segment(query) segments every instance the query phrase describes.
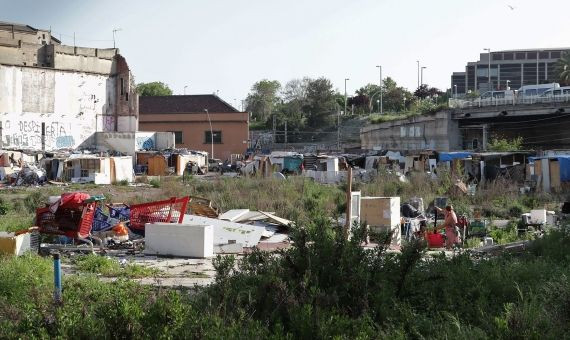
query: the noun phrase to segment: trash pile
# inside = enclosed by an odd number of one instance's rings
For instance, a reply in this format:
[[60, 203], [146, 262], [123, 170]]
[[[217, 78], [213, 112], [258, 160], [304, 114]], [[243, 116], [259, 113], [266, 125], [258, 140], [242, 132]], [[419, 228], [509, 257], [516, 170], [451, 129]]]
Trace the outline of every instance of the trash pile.
[[[274, 215], [274, 213], [242, 209], [230, 210], [220, 215], [209, 200], [197, 197], [173, 197], [168, 199], [139, 204], [105, 203], [105, 197], [78, 192], [73, 192], [50, 197], [43, 207], [38, 208], [36, 212], [36, 223], [40, 234], [52, 235], [50, 243], [43, 243], [42, 247], [49, 249], [118, 250], [126, 250], [134, 253], [144, 250], [148, 254], [145, 244], [149, 241], [156, 245], [157, 240], [167, 245], [152, 255], [168, 255], [185, 254], [184, 249], [194, 248], [197, 243], [212, 248], [211, 254], [207, 252], [197, 257], [208, 257], [216, 253], [241, 253], [262, 243], [265, 249], [282, 248], [288, 239], [287, 232], [292, 222]], [[196, 229], [209, 229], [211, 234], [196, 235]], [[146, 231], [150, 226], [154, 231], [148, 236]]]

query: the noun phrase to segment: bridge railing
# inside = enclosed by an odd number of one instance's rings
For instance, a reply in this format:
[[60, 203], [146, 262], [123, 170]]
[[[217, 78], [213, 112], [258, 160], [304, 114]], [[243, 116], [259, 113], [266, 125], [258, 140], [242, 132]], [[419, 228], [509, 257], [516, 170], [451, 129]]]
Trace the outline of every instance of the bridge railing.
[[487, 98], [483, 99], [479, 98], [471, 100], [459, 99], [449, 99], [449, 108], [473, 108], [478, 107], [501, 106], [513, 105], [511, 106], [521, 105], [546, 104], [553, 103], [561, 103], [570, 102], [570, 93], [569, 95], [543, 96], [520, 97], [506, 98]]

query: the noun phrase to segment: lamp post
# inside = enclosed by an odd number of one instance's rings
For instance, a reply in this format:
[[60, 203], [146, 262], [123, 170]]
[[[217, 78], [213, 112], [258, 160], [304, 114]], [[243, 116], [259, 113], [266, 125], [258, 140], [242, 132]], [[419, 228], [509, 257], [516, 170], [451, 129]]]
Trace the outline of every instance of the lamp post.
[[206, 112], [210, 128], [211, 144], [211, 159], [214, 159], [214, 146], [213, 131], [208, 109], [204, 109], [205, 113]]
[[344, 81], [345, 93], [344, 110], [344, 114], [347, 115], [347, 110], [346, 112], [347, 108], [347, 81], [351, 79], [347, 78], [345, 78]]
[[417, 62], [417, 79], [418, 77], [417, 81], [418, 85], [417, 86], [419, 89], [420, 85], [420, 64], [419, 60], [415, 61]]
[[484, 50], [488, 52], [488, 86], [489, 86], [488, 90], [490, 91], [494, 90], [492, 88], [490, 69], [491, 71], [491, 52], [490, 48], [485, 48]]
[[424, 66], [422, 66], [421, 69], [421, 75], [420, 86], [423, 86], [423, 73], [424, 69], [428, 68]]
[[184, 88], [184, 95], [186, 95], [186, 88], [189, 86], [185, 85]]
[[457, 98], [457, 85], [454, 85], [454, 88], [455, 98]]
[[380, 113], [382, 116], [383, 112], [383, 92], [382, 87], [383, 83], [382, 78], [382, 66], [377, 66], [375, 67], [379, 68], [379, 77], [380, 95], [380, 101], [379, 99], [380, 105]]

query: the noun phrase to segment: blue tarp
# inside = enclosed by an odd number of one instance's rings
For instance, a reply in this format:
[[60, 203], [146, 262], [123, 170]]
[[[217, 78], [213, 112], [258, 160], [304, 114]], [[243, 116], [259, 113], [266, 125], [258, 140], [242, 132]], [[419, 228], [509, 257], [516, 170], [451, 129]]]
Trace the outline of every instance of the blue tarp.
[[570, 181], [570, 155], [553, 155], [555, 156], [535, 157], [529, 157], [529, 161], [534, 162], [535, 160], [546, 159], [556, 159], [559, 161], [560, 169], [560, 179], [562, 182], [566, 182]]
[[445, 161], [451, 161], [455, 159], [463, 159], [471, 157], [472, 153], [470, 152], [442, 152], [438, 154], [438, 158], [440, 162]]

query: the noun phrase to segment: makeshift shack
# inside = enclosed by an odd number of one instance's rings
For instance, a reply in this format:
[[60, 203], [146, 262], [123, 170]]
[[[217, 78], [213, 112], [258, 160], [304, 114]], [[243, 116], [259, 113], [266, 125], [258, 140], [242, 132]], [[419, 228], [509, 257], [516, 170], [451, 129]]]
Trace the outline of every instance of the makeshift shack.
[[400, 197], [362, 197], [360, 201], [360, 219], [362, 223], [369, 226], [371, 231], [376, 232], [388, 232], [392, 234], [391, 244], [395, 246], [401, 246], [400, 217]]
[[529, 170], [531, 175], [535, 180], [537, 188], [543, 191], [548, 192], [552, 191], [559, 192], [566, 188], [570, 187], [570, 155], [557, 155], [553, 156], [529, 157], [530, 164], [529, 165]]
[[124, 181], [133, 182], [132, 156], [110, 157], [102, 157], [84, 154], [72, 154], [65, 162], [65, 178], [75, 183], [93, 182], [96, 184], [111, 184], [117, 182]]

